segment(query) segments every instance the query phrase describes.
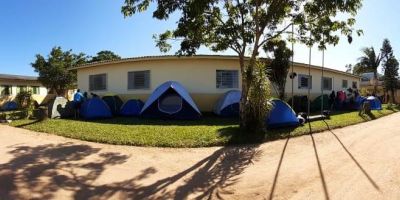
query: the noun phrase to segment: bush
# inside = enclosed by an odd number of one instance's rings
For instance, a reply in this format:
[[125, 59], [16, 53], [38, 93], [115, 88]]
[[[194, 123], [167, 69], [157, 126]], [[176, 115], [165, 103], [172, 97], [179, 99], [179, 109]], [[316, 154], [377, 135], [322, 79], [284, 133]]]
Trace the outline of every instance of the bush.
[[257, 62], [254, 68], [255, 74], [253, 78], [253, 84], [249, 87], [248, 102], [247, 100], [248, 105], [247, 116], [252, 118], [249, 120], [254, 123], [251, 125], [254, 132], [266, 132], [265, 121], [266, 117], [270, 110], [271, 106], [267, 99], [271, 99], [270, 83], [265, 72], [263, 63]]
[[34, 108], [35, 107], [33, 98], [32, 97], [32, 93], [29, 91], [20, 91], [22, 92], [18, 93], [15, 99], [20, 109], [24, 110], [26, 113], [26, 118], [32, 117]]

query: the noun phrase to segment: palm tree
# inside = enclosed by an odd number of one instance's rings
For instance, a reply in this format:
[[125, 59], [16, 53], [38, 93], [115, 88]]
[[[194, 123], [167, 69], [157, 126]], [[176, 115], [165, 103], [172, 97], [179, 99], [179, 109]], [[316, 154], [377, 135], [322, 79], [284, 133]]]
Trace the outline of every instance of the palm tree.
[[371, 48], [363, 48], [362, 51], [364, 55], [357, 60], [360, 61], [356, 64], [357, 68], [356, 66], [358, 72], [373, 72], [374, 74], [374, 94], [378, 93], [377, 92], [378, 73], [378, 69], [384, 56], [383, 57], [381, 53], [380, 52], [377, 56], [373, 47], [369, 47]]

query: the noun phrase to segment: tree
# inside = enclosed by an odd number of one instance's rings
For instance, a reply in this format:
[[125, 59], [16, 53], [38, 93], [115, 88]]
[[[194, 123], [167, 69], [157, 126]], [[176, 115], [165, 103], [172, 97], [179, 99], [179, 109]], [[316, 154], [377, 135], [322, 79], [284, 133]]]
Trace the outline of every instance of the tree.
[[94, 62], [110, 60], [118, 60], [122, 58], [113, 52], [108, 50], [104, 50], [99, 52], [98, 52], [96, 56], [92, 57], [92, 60], [91, 58], [90, 62]]
[[54, 47], [51, 51], [47, 59], [39, 54], [36, 55], [36, 59], [34, 63], [31, 63], [31, 65], [39, 75], [38, 79], [41, 83], [52, 91], [54, 91], [59, 95], [65, 95], [65, 90], [72, 86], [76, 83], [76, 72], [68, 70], [77, 65], [87, 63], [87, 57], [84, 53], [77, 54], [73, 54], [71, 50], [67, 51], [63, 51], [60, 47]]
[[[176, 28], [155, 36], [157, 45], [163, 53], [171, 49], [171, 45], [167, 42], [180, 40], [180, 48], [177, 52], [178, 55], [193, 55], [203, 45], [216, 52], [230, 49], [237, 53], [242, 77], [242, 96], [240, 104], [240, 127], [253, 132], [264, 128], [264, 124], [251, 111], [250, 107], [257, 107], [254, 100], [248, 95], [254, 86], [258, 75], [255, 71], [259, 50], [270, 41], [281, 37], [292, 25], [296, 26], [296, 39], [308, 45], [318, 43], [320, 48], [325, 48], [325, 44], [337, 44], [339, 40], [339, 34], [344, 34], [348, 36], [349, 41], [351, 41], [353, 31], [361, 35], [361, 30], [355, 31], [352, 27], [355, 23], [354, 17], [361, 6], [361, 0], [339, 0], [335, 1], [327, 0], [194, 0], [188, 1], [178, 0], [126, 0], [121, 10], [125, 17], [131, 16], [136, 13], [147, 11], [151, 3], [155, 3], [153, 17], [160, 20], [167, 20], [174, 13], [178, 13], [180, 17]], [[335, 18], [340, 13], [348, 13], [352, 17], [342, 20]], [[255, 121], [259, 122], [254, 127]]]
[[399, 63], [395, 57], [393, 53], [393, 49], [392, 48], [389, 40], [385, 39], [383, 43], [383, 46], [381, 50], [383, 52], [385, 52], [385, 57], [383, 65], [384, 73], [384, 83], [386, 91], [390, 91], [391, 93], [391, 102], [396, 104], [395, 99], [395, 94], [394, 96], [395, 91], [398, 87], [398, 78]]
[[290, 66], [290, 59], [293, 54], [293, 52], [286, 46], [286, 42], [282, 40], [274, 41], [268, 42], [264, 49], [267, 53], [268, 52], [272, 53], [273, 57], [270, 62], [266, 62], [265, 68], [269, 79], [272, 83], [278, 94], [278, 98], [284, 101], [285, 95], [285, 89], [286, 81], [288, 73]]
[[391, 48], [390, 43], [386, 38], [383, 42], [382, 47], [380, 53], [376, 53], [373, 47], [367, 48], [363, 48], [362, 51], [364, 55], [358, 59], [359, 61], [356, 65], [354, 70], [358, 73], [373, 72], [374, 74], [373, 83], [374, 81], [374, 94], [378, 93], [377, 92], [378, 74], [378, 69], [381, 65], [381, 62], [387, 60], [390, 55], [391, 53], [392, 55], [392, 46]]
[[353, 69], [353, 68], [352, 64], [347, 64], [345, 65], [346, 71], [344, 72], [348, 73], [352, 73]]

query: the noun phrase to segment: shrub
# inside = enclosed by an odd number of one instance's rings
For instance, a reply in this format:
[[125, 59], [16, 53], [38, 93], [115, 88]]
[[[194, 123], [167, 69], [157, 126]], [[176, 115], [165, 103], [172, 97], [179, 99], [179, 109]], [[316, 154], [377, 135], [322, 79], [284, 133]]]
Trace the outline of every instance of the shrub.
[[34, 101], [32, 97], [32, 93], [29, 91], [20, 91], [22, 92], [18, 93], [15, 99], [20, 109], [24, 110], [26, 114], [26, 118], [28, 118], [32, 116], [34, 108]]

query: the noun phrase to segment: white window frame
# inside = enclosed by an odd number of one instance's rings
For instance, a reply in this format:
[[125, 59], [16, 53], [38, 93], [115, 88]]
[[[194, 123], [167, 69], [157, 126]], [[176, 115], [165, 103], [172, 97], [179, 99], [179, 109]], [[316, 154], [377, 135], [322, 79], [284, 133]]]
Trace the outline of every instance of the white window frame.
[[[127, 89], [130, 90], [147, 90], [151, 89], [151, 71], [149, 70], [139, 70], [137, 71], [129, 71], [127, 74]], [[135, 73], [141, 73], [139, 72], [146, 73], [147, 73], [148, 73], [147, 77], [146, 76], [146, 74], [145, 74], [145, 78], [147, 78], [148, 78], [147, 82], [148, 82], [146, 86], [146, 80], [145, 81], [145, 85], [142, 87], [135, 87], [135, 83], [133, 83], [133, 87], [130, 87], [130, 81], [135, 81], [134, 76]], [[133, 74], [133, 80], [130, 80], [130, 74]]]
[[[348, 87], [348, 82], [350, 81], [346, 80], [343, 79], [342, 82], [342, 88], [347, 89]], [[344, 82], [346, 82], [346, 86], [344, 86]]]
[[[219, 89], [238, 89], [239, 87], [239, 70], [221, 69], [217, 69], [216, 72], [216, 88]], [[222, 84], [223, 80], [222, 81], [223, 77], [222, 73], [225, 73], [223, 72], [228, 73], [235, 73], [236, 77], [235, 78], [233, 74], [232, 77], [232, 82], [230, 86], [225, 86], [227, 85]]]
[[[89, 75], [89, 91], [107, 91], [108, 85], [108, 74], [106, 73], [103, 73], [99, 74], [95, 74]], [[91, 88], [91, 77], [99, 76], [103, 76], [104, 74], [105, 78], [105, 88], [103, 89], [95, 89]]]
[[[312, 89], [312, 75], [308, 76], [310, 75], [300, 74], [298, 76], [298, 88], [301, 89]], [[302, 86], [301, 82], [301, 78], [307, 78], [308, 80], [308, 86]]]
[[[323, 90], [328, 91], [332, 91], [333, 89], [333, 78], [331, 77], [322, 77], [321, 82], [321, 86]], [[325, 88], [324, 82], [326, 79], [330, 79], [330, 88]]]

